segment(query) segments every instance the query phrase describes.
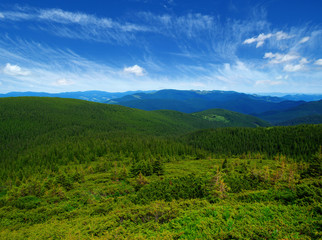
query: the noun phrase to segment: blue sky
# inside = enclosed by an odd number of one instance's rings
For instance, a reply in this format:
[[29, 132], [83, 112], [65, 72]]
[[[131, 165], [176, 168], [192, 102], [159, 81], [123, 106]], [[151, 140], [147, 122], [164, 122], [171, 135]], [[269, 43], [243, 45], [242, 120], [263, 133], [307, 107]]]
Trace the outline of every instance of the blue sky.
[[322, 93], [322, 2], [318, 0], [202, 0], [195, 1], [173, 0], [93, 0], [89, 1], [59, 0], [52, 1], [40, 0], [27, 0], [21, 1], [1, 0], [0, 8], [0, 93], [15, 91], [39, 91], [54, 92], [100, 90], [112, 92], [134, 90], [183, 89], [214, 90], [230, 90], [251, 93], [279, 92], [290, 93]]

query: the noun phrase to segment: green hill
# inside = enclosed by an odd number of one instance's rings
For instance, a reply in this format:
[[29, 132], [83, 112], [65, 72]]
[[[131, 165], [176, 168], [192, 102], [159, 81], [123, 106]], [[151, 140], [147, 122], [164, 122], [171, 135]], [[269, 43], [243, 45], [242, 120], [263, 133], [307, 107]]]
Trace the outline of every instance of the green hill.
[[269, 126], [270, 124], [258, 118], [253, 116], [227, 110], [221, 109], [211, 109], [200, 112], [194, 113], [191, 115], [197, 116], [209, 121], [215, 122], [226, 127], [256, 127], [260, 126], [262, 127]]
[[[72, 99], [25, 97], [5, 98], [0, 99], [0, 152], [2, 160], [1, 165], [16, 174], [28, 174], [27, 166], [40, 169], [44, 166], [53, 168], [57, 163], [65, 164], [71, 161], [85, 162], [92, 158], [108, 153], [113, 153], [126, 150], [127, 154], [140, 152], [144, 152], [145, 141], [150, 141], [153, 151], [170, 154], [169, 150], [162, 150], [162, 143], [167, 146], [168, 142], [155, 137], [177, 136], [200, 129], [219, 127], [234, 126], [229, 123], [213, 121], [202, 118], [197, 114], [188, 114], [169, 110], [157, 111], [146, 111], [115, 105], [109, 105]], [[17, 172], [14, 165], [18, 162], [26, 167], [24, 172]], [[3, 167], [0, 171], [0, 179], [6, 177], [7, 172]], [[182, 143], [172, 142], [173, 147], [185, 148]], [[243, 120], [241, 126], [258, 126]]]

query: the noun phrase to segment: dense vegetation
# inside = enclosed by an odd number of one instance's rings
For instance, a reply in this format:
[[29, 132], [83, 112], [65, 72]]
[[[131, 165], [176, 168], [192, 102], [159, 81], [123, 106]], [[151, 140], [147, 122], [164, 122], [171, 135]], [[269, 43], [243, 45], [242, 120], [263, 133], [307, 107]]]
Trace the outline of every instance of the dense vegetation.
[[226, 128], [204, 129], [225, 126], [234, 126], [238, 122], [266, 124], [255, 119], [220, 110], [189, 114], [172, 111], [155, 111], [149, 112], [117, 106], [67, 99], [41, 98], [5, 98], [0, 100], [0, 239], [321, 239], [321, 195], [322, 125], [303, 125], [291, 127]]

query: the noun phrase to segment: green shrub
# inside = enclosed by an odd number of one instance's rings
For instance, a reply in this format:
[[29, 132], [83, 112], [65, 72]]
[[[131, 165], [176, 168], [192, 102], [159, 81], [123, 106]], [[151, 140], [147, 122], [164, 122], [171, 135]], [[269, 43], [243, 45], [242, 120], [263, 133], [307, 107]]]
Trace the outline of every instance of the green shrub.
[[134, 201], [141, 204], [157, 200], [161, 200], [170, 201], [174, 199], [186, 199], [203, 198], [206, 194], [206, 184], [205, 180], [192, 174], [185, 176], [181, 177], [164, 179], [160, 181], [153, 182], [141, 188], [138, 193]]
[[34, 196], [27, 196], [23, 197], [20, 197], [12, 202], [12, 205], [20, 209], [31, 209], [39, 207], [40, 202], [41, 204], [41, 199], [38, 198]]

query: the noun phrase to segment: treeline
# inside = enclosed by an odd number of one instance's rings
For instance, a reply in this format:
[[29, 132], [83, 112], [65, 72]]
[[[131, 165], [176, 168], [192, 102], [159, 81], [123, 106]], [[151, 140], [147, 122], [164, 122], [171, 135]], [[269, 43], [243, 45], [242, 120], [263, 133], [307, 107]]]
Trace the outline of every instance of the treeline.
[[311, 157], [318, 151], [322, 143], [322, 125], [298, 125], [300, 126], [284, 127], [254, 128], [225, 128], [202, 130], [189, 134], [182, 141], [196, 148], [201, 148], [217, 155], [226, 155], [231, 156], [235, 155], [240, 156], [257, 153], [260, 157], [271, 158], [281, 154], [298, 161], [310, 161]]
[[[183, 143], [169, 139], [165, 139], [160, 137], [131, 135], [119, 132], [117, 136], [89, 133], [84, 136], [77, 136], [71, 137], [62, 141], [58, 141], [60, 138], [52, 143], [39, 145], [29, 149], [26, 149], [18, 153], [8, 153], [7, 158], [3, 158], [1, 162], [0, 175], [0, 180], [5, 180], [9, 177], [11, 179], [27, 177], [35, 173], [41, 173], [45, 169], [53, 171], [57, 170], [59, 166], [69, 164], [81, 164], [94, 161], [103, 156], [109, 161], [124, 161], [128, 163], [140, 160], [148, 160], [154, 158], [161, 158], [165, 161], [172, 161], [182, 159], [188, 156], [205, 156], [206, 152]], [[56, 138], [53, 134], [50, 138]]]
[[110, 161], [125, 161], [129, 164], [136, 161], [158, 158], [166, 162], [188, 158], [203, 159], [208, 157], [217, 158], [230, 157], [272, 159], [283, 155], [294, 160], [309, 162], [314, 154], [319, 151], [322, 140], [322, 125], [303, 125], [295, 127], [251, 128], [231, 128], [203, 130], [178, 137], [162, 137], [142, 135], [124, 132], [93, 132], [89, 131], [82, 134], [66, 136], [58, 131], [54, 131], [45, 135], [38, 145], [25, 146], [21, 145], [12, 146], [13, 149], [1, 149], [1, 161], [0, 176], [1, 180], [21, 178], [31, 175], [36, 172], [41, 172], [45, 169], [55, 171], [59, 166], [69, 164], [80, 164], [94, 161], [103, 156]]

